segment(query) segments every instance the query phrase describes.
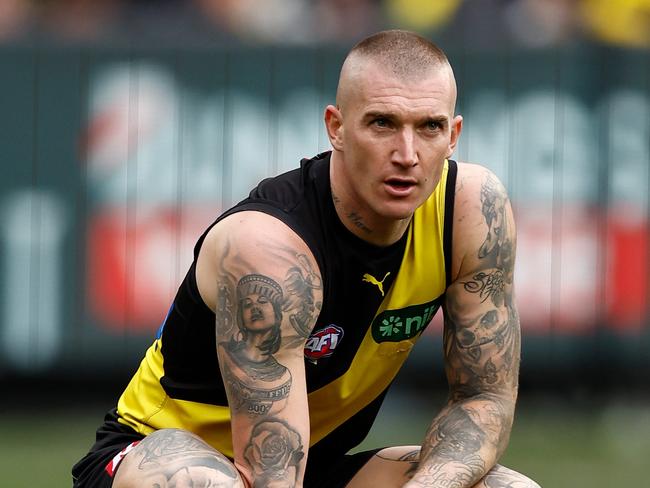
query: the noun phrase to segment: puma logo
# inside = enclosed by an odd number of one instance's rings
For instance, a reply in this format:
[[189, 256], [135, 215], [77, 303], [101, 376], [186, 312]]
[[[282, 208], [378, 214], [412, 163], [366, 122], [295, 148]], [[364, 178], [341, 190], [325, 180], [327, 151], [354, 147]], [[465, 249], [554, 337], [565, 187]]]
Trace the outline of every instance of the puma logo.
[[362, 281], [370, 283], [377, 286], [378, 287], [380, 292], [381, 292], [382, 297], [384, 296], [383, 283], [385, 280], [390, 274], [390, 272], [387, 272], [384, 277], [381, 281], [379, 281], [373, 276], [367, 273], [364, 274], [363, 277]]

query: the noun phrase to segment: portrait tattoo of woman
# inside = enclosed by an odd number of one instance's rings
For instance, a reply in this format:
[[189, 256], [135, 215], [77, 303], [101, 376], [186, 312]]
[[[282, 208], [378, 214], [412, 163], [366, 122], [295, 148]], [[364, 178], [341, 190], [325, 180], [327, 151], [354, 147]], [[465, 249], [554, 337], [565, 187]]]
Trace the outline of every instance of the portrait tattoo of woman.
[[239, 280], [236, 291], [236, 314], [238, 333], [228, 341], [221, 342], [219, 346], [222, 350], [225, 361], [222, 365], [222, 371], [230, 392], [232, 405], [235, 410], [253, 415], [263, 415], [283, 409], [290, 391], [292, 379], [289, 370], [277, 361], [273, 355], [278, 351], [282, 339], [281, 334], [283, 291], [279, 284], [269, 277], [257, 274], [249, 274]]

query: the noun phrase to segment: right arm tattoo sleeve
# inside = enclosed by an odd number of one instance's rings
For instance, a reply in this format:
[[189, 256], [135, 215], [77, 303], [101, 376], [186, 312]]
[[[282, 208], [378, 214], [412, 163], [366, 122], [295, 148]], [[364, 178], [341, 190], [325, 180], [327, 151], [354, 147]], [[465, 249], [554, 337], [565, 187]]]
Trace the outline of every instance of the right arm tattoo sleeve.
[[308, 443], [308, 416], [302, 351], [320, 310], [322, 296], [320, 276], [306, 255], [288, 247], [276, 245], [267, 247], [272, 265], [255, 265], [255, 259], [231, 251], [235, 246], [227, 246], [219, 266], [216, 307], [216, 329], [219, 361], [232, 415], [233, 439], [236, 460], [244, 464], [255, 487], [291, 487], [299, 485], [304, 468]]

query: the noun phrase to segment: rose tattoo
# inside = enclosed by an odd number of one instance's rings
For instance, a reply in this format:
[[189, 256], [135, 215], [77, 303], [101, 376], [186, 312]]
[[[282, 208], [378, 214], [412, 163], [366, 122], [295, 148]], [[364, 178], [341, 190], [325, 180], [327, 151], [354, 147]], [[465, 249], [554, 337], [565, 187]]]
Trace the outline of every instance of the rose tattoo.
[[299, 434], [286, 423], [280, 420], [269, 420], [256, 425], [252, 432], [250, 441], [244, 452], [244, 457], [253, 469], [255, 476], [254, 488], [289, 488], [294, 486], [298, 473], [297, 466], [304, 455], [302, 442]]

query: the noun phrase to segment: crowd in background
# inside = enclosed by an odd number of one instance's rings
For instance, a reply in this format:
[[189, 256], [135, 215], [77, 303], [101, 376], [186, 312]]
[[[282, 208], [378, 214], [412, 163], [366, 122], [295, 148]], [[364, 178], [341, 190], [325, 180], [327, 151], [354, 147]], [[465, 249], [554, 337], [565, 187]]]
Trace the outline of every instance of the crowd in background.
[[291, 0], [0, 0], [0, 45], [39, 41], [102, 44], [158, 45], [162, 42], [177, 45], [231, 42], [262, 44], [303, 45], [352, 42], [371, 32], [387, 28], [404, 28], [457, 44], [470, 43], [475, 47], [499, 47], [508, 44], [524, 47], [543, 47], [565, 45], [586, 40], [631, 47], [650, 48], [650, 0]]

